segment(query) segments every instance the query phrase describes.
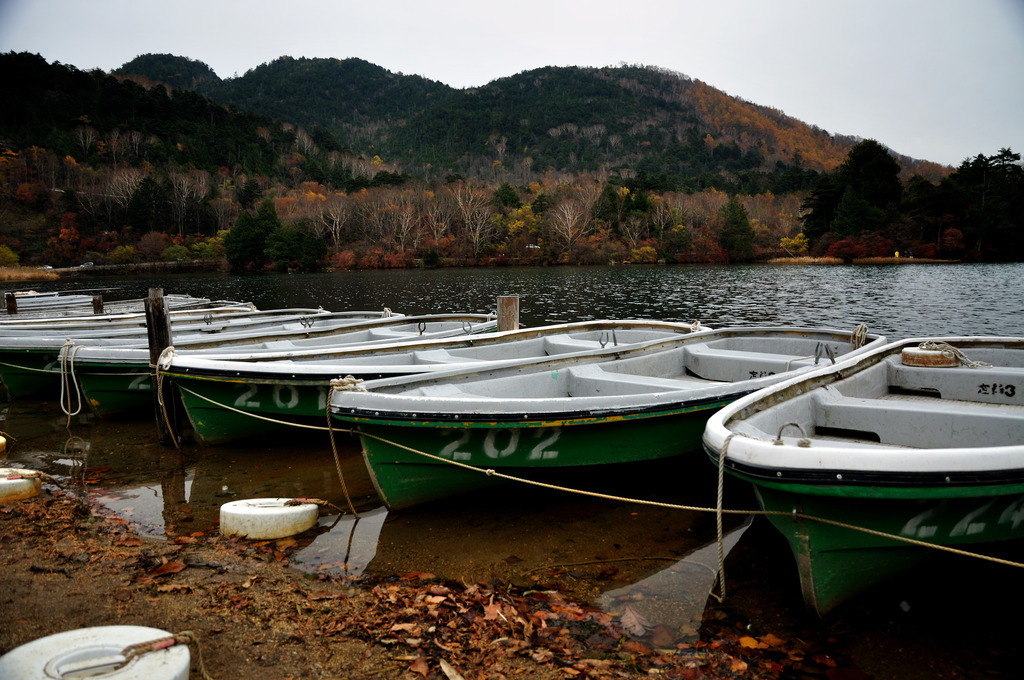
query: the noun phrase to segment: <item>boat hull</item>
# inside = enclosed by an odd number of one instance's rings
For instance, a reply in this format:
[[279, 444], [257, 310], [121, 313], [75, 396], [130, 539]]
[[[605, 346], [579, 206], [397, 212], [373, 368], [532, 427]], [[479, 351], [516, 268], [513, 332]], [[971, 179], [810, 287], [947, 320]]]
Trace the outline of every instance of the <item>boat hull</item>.
[[730, 474], [751, 483], [769, 520], [785, 537], [795, 557], [807, 608], [821, 615], [876, 584], [952, 551], [984, 552], [978, 545], [1024, 538], [1024, 338], [956, 337], [901, 340], [837, 365], [794, 378], [739, 400], [710, 417], [703, 437], [706, 453]]
[[203, 444], [214, 445], [240, 439], [277, 434], [292, 428], [326, 429], [326, 411], [330, 389], [329, 382], [288, 379], [259, 381], [250, 379], [235, 381], [219, 379], [189, 379], [179, 376], [174, 378], [196, 437]]
[[381, 500], [392, 510], [484, 488], [506, 481], [486, 471], [541, 481], [542, 471], [563, 468], [630, 463], [682, 455], [699, 449], [700, 436], [709, 414], [726, 402], [712, 402], [693, 406], [682, 406], [670, 412], [608, 418], [592, 417], [573, 419], [459, 423], [448, 421], [369, 421], [358, 417], [353, 424], [360, 436], [367, 467]]
[[0, 350], [0, 379], [12, 397], [17, 398], [40, 397], [38, 398], [59, 397], [61, 387], [60, 350], [11, 350]]
[[832, 491], [756, 483], [755, 492], [770, 521], [788, 542], [796, 560], [803, 597], [809, 608], [823, 616], [853, 596], [937, 556], [937, 550], [922, 547], [918, 542], [968, 550], [974, 544], [1024, 538], [1024, 484], [959, 489], [960, 496], [951, 495], [950, 489], [919, 489], [909, 494], [897, 489], [873, 488], [854, 496], [844, 495], [842, 488]]

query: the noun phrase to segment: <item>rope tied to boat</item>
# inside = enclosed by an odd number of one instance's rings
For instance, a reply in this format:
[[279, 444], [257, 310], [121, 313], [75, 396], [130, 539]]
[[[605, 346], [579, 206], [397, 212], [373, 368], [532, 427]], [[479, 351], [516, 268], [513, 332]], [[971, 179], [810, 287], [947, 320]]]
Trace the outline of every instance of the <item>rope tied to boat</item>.
[[333, 391], [353, 391], [366, 392], [367, 390], [362, 384], [365, 380], [356, 378], [352, 375], [348, 375], [343, 378], [335, 378], [330, 381], [330, 386]]
[[703, 328], [699, 320], [692, 320], [689, 324], [690, 328], [690, 332], [698, 332], [704, 329]]
[[929, 351], [938, 351], [948, 358], [953, 358], [958, 359], [959, 363], [969, 368], [991, 367], [991, 364], [983, 361], [975, 361], [968, 358], [961, 350], [946, 342], [930, 341], [926, 341], [919, 344], [919, 349]]
[[[514, 476], [499, 472], [492, 468], [483, 468], [435, 455], [359, 429], [339, 429], [339, 431], [363, 437], [371, 438], [399, 449], [445, 464], [505, 480], [551, 490], [573, 493], [588, 497], [660, 508], [697, 512], [713, 512], [717, 514], [779, 516], [819, 522], [914, 545], [1019, 568], [1024, 568], [1024, 563], [962, 550], [954, 547], [923, 541], [905, 536], [893, 534], [802, 513], [795, 508], [792, 513], [784, 511], [725, 509], [721, 502], [724, 485], [724, 461], [729, 442], [736, 433], [729, 434], [719, 455], [719, 500], [715, 508], [692, 506], [641, 499], [578, 489]], [[724, 553], [723, 542], [719, 540], [719, 551]], [[720, 590], [724, 597], [724, 576]]]
[[164, 419], [167, 430], [176, 448], [180, 448], [180, 441], [172, 426], [167, 406], [164, 399], [163, 383], [165, 375], [164, 371], [169, 370], [175, 354], [175, 349], [172, 344], [163, 350], [159, 356], [156, 363], [153, 367], [156, 379], [156, 389], [157, 401]]
[[201, 647], [197, 635], [191, 631], [186, 630], [169, 636], [126, 646], [120, 653], [125, 659], [114, 668], [113, 672], [123, 668], [136, 658], [145, 654], [167, 649], [176, 645], [182, 644], [194, 646], [197, 653], [198, 666], [204, 680], [214, 680], [207, 670], [203, 659]]
[[715, 596], [713, 584], [711, 594], [720, 603], [724, 601], [726, 593], [724, 566], [724, 540], [723, 523], [724, 473], [726, 453], [730, 442], [736, 433], [730, 433], [724, 441], [719, 456], [717, 486], [717, 496], [715, 512], [716, 516], [716, 536], [718, 563], [718, 572], [716, 580], [719, 586], [719, 593]]
[[[69, 337], [62, 346], [59, 356], [60, 379], [61, 383], [60, 404], [63, 413], [67, 414], [67, 427], [71, 426], [71, 418], [82, 411], [82, 398], [74, 372], [74, 359], [77, 353], [83, 346], [76, 343]], [[77, 405], [72, 411], [71, 398], [71, 388], [73, 384]]]
[[851, 345], [854, 350], [859, 349], [865, 345], [868, 330], [868, 326], [863, 323], [857, 325], [851, 335]]
[[[327, 427], [331, 444], [336, 469], [343, 492], [350, 511], [357, 520], [360, 518], [355, 509], [349, 493], [342, 469], [335, 439], [330, 407], [331, 401], [329, 392], [326, 402], [326, 410]], [[332, 379], [330, 383], [331, 390], [348, 391], [366, 391], [362, 385], [363, 379], [356, 379], [352, 374], [342, 378]]]

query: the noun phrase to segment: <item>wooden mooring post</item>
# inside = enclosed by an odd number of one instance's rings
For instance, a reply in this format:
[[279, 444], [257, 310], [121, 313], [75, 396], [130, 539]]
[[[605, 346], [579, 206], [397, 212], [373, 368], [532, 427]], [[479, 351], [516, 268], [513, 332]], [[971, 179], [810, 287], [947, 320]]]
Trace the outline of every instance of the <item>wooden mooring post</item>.
[[14, 292], [6, 292], [5, 295], [6, 310], [9, 315], [17, 314], [17, 298]]
[[516, 330], [519, 328], [519, 296], [499, 296], [497, 299], [497, 331]]
[[102, 295], [94, 295], [92, 299], [93, 311], [94, 314], [103, 314], [104, 307], [103, 303], [103, 299]]
[[145, 306], [150, 362], [150, 372], [156, 421], [160, 443], [177, 445], [178, 422], [176, 405], [170, 385], [162, 383], [158, 378], [158, 364], [161, 356], [166, 348], [171, 346], [171, 330], [169, 310], [162, 288], [151, 288], [145, 302]]

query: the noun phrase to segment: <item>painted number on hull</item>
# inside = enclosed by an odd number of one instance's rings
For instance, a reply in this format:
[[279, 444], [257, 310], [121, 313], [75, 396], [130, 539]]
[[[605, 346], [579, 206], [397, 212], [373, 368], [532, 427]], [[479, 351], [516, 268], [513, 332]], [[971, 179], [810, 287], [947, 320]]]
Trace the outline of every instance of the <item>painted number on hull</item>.
[[256, 393], [257, 389], [257, 385], [250, 385], [247, 390], [234, 401], [234, 406], [240, 408], [256, 408], [260, 406], [260, 402], [257, 400], [250, 400]]
[[[990, 500], [963, 515], [948, 531], [948, 537], [973, 536], [984, 533], [989, 527], [983, 516], [989, 515], [997, 500]], [[900, 531], [900, 535], [922, 539], [932, 538], [939, 534], [939, 524], [929, 523], [936, 514], [940, 513], [944, 508], [940, 505], [913, 516]], [[1008, 504], [998, 515], [995, 525], [1010, 524], [1014, 531], [1024, 520], [1024, 496]]]
[[[519, 452], [523, 437], [523, 430], [517, 429], [503, 430], [489, 429], [480, 444], [471, 446], [472, 439], [479, 439], [479, 431], [467, 429], [459, 432], [459, 436], [444, 446], [438, 456], [459, 461], [469, 461], [473, 459], [473, 450], [480, 450], [488, 460], [497, 460], [505, 458]], [[552, 460], [558, 457], [558, 451], [550, 447], [558, 441], [561, 432], [560, 428], [539, 428], [528, 430], [527, 439], [537, 441], [526, 453], [526, 459], [531, 461]]]
[[299, 396], [298, 391], [293, 385], [275, 385], [273, 393], [274, 404], [279, 408], [290, 409], [295, 408], [299, 401]]

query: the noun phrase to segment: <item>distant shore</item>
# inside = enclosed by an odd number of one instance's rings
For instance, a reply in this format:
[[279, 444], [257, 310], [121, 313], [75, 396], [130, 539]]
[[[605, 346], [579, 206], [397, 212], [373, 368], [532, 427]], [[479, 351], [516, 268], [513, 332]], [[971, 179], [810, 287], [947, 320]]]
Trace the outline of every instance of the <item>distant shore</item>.
[[[881, 264], [953, 264], [960, 263], [960, 260], [949, 260], [929, 258], [899, 257], [871, 257], [867, 258], [854, 258], [851, 263], [855, 265], [862, 264], [874, 265]], [[832, 257], [815, 257], [805, 256], [803, 257], [796, 257], [776, 258], [766, 261], [767, 264], [844, 264], [843, 259]]]
[[[88, 267], [48, 268], [36, 267], [0, 267], [0, 282], [18, 282], [51, 281], [70, 278], [150, 273], [154, 271], [176, 272], [191, 271], [215, 271], [220, 269], [220, 263], [215, 261], [190, 261], [166, 263], [157, 262], [120, 265], [96, 265]], [[924, 258], [892, 257], [855, 258], [851, 263], [855, 265], [906, 264], [954, 264], [962, 261]], [[834, 265], [843, 264], [843, 259], [831, 257], [805, 257], [795, 257], [775, 258], [763, 262], [766, 264], [797, 265], [815, 264], [822, 265]]]

